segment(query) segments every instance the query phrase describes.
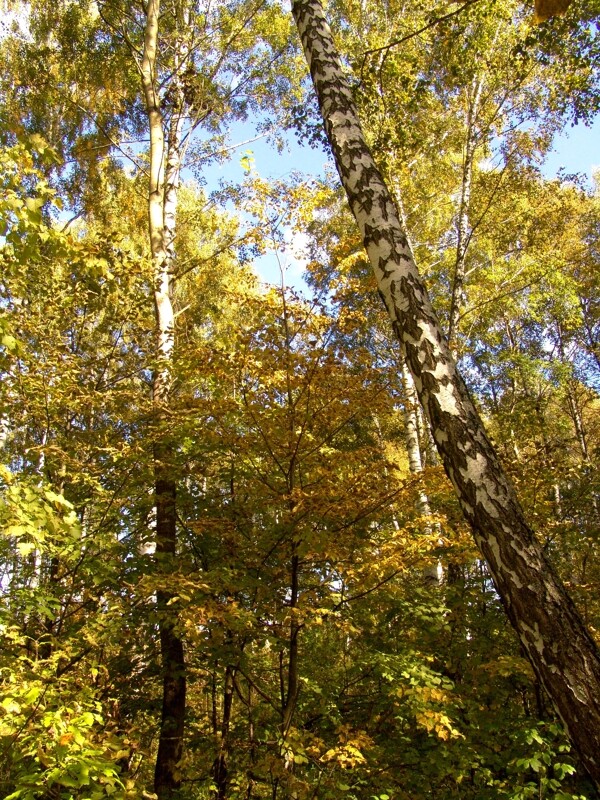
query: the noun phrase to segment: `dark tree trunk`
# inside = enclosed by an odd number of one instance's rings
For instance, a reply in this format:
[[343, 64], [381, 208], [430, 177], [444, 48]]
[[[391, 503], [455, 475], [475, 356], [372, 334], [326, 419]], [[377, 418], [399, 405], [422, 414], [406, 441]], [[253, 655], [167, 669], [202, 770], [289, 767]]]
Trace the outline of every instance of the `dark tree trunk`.
[[294, 543], [291, 564], [291, 586], [290, 607], [291, 617], [289, 639], [289, 650], [287, 676], [287, 690], [282, 698], [282, 722], [281, 727], [282, 737], [285, 738], [289, 730], [296, 707], [299, 693], [299, 639], [301, 627], [296, 615], [299, 595], [299, 570], [300, 562], [297, 553], [297, 544]]
[[229, 747], [229, 733], [233, 703], [234, 681], [234, 675], [235, 671], [232, 666], [228, 665], [225, 670], [223, 693], [223, 710], [220, 737], [219, 751], [213, 765], [213, 774], [215, 786], [215, 800], [226, 800], [228, 787], [228, 766], [227, 766]]
[[485, 557], [506, 610], [527, 655], [560, 716], [575, 747], [594, 782], [600, 787], [600, 653], [528, 524], [458, 372], [417, 268], [394, 202], [374, 162], [363, 135], [354, 103], [319, 0], [294, 0], [293, 9], [337, 167], [395, 331], [412, 374], [420, 400], [428, 416], [438, 450], [480, 551]]
[[[173, 597], [172, 593], [162, 590], [157, 591], [163, 683], [163, 691], [159, 743], [155, 766], [154, 787], [159, 800], [168, 800], [181, 785], [179, 766], [183, 753], [183, 743], [186, 701], [186, 680], [183, 641], [176, 631], [177, 613], [169, 603]], [[156, 558], [159, 572], [169, 573], [176, 553], [176, 490], [174, 481], [164, 474], [168, 468], [164, 461], [164, 453], [155, 452], [156, 494]]]

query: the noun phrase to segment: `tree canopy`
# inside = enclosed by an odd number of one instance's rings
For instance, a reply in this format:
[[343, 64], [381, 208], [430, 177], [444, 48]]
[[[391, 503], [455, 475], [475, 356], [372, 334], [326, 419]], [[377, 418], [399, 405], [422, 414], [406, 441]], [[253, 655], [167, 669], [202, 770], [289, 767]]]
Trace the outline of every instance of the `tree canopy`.
[[[578, 176], [546, 177], [542, 166], [556, 132], [599, 111], [599, 7], [591, 0], [561, 7], [496, 0], [422, 4], [297, 0], [290, 9], [268, 0], [197, 3], [194, 0], [11, 2], [0, 45], [5, 70], [0, 78], [0, 791], [7, 800], [339, 800], [595, 800], [599, 797], [598, 732], [592, 724], [600, 696], [600, 557], [600, 193]], [[263, 177], [236, 136], [241, 124], [288, 154], [291, 170], [277, 181]], [[332, 150], [339, 174], [303, 174], [301, 148], [294, 144]], [[306, 291], [285, 284], [291, 242], [304, 250]], [[241, 161], [244, 178], [207, 187], [204, 170]], [[266, 252], [281, 265], [281, 283], [265, 285], [256, 267]]]

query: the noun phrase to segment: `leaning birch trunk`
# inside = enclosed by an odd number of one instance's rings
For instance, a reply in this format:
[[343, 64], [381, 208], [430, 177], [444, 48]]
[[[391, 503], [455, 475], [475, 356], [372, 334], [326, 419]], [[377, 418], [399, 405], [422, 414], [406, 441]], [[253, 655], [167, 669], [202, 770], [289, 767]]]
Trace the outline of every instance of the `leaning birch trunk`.
[[421, 403], [426, 410], [443, 464], [479, 547], [486, 560], [507, 613], [540, 680], [552, 700], [583, 763], [596, 785], [600, 787], [600, 653], [528, 524], [458, 372], [417, 269], [394, 203], [376, 166], [363, 135], [350, 90], [319, 0], [294, 0], [293, 9], [336, 164], [396, 334], [412, 374]]
[[[176, 523], [176, 483], [172, 473], [172, 448], [164, 431], [172, 384], [174, 333], [174, 312], [171, 297], [171, 252], [174, 234], [174, 205], [179, 173], [178, 141], [171, 141], [176, 130], [171, 129], [168, 149], [165, 143], [162, 114], [157, 83], [156, 61], [159, 19], [159, 0], [148, 0], [143, 58], [141, 65], [143, 90], [150, 135], [149, 230], [153, 267], [156, 326], [156, 364], [153, 377], [153, 402], [158, 432], [153, 446], [156, 517], [155, 553], [159, 572], [164, 571], [176, 555], [177, 538]], [[159, 800], [167, 800], [180, 787], [179, 766], [182, 757], [186, 695], [186, 682], [183, 641], [176, 631], [176, 614], [170, 605], [173, 593], [161, 588], [157, 592], [163, 683], [163, 694], [158, 748], [155, 767], [154, 787]]]

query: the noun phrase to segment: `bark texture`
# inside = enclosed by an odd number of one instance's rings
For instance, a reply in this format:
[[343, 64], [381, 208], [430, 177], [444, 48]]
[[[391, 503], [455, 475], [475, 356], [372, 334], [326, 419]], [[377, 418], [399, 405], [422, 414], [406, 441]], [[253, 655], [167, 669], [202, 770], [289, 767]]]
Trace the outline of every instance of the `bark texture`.
[[438, 450], [478, 546], [486, 560], [509, 617], [539, 679], [552, 700], [583, 763], [596, 785], [600, 787], [600, 653], [528, 524], [457, 369], [417, 269], [397, 209], [366, 144], [348, 83], [340, 64], [331, 33], [318, 0], [295, 0], [292, 6], [337, 167], [395, 331], [412, 374], [418, 396], [428, 416]]

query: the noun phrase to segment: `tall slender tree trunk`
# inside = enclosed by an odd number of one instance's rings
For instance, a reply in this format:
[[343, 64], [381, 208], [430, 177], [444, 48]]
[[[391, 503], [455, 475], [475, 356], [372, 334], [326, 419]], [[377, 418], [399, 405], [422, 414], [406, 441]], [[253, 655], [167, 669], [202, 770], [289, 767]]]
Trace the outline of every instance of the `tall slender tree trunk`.
[[[300, 689], [299, 678], [299, 645], [301, 626], [298, 620], [298, 608], [300, 585], [300, 558], [297, 552], [301, 541], [297, 538], [296, 531], [292, 529], [292, 537], [290, 558], [289, 589], [290, 594], [289, 605], [290, 616], [289, 631], [289, 644], [287, 670], [287, 689], [283, 673], [283, 660], [280, 665], [281, 703], [281, 736], [284, 741], [291, 725], [296, 708]], [[285, 359], [288, 426], [288, 450], [290, 457], [287, 473], [286, 493], [288, 498], [288, 512], [292, 526], [296, 502], [293, 497], [296, 486], [296, 455], [297, 451], [296, 436], [296, 405], [292, 388], [292, 380], [293, 368], [291, 358], [292, 338], [289, 313], [282, 273], [281, 295], [285, 341]]]
[[[420, 474], [423, 470], [423, 462], [419, 438], [418, 401], [414, 388], [412, 377], [404, 360], [401, 364], [402, 378], [403, 412], [405, 427], [405, 442], [409, 464], [409, 470], [411, 474]], [[431, 517], [431, 510], [428, 497], [423, 488], [419, 487], [416, 505], [419, 513], [426, 521], [425, 530], [430, 534], [432, 527], [427, 518]], [[440, 584], [443, 578], [443, 568], [439, 559], [423, 570], [423, 577], [428, 581]], [[439, 525], [434, 525], [440, 534]]]
[[287, 689], [282, 696], [281, 733], [284, 740], [290, 728], [297, 703], [299, 692], [299, 639], [301, 626], [297, 618], [299, 591], [299, 558], [297, 554], [297, 542], [292, 545], [293, 553], [291, 561], [290, 588], [290, 600], [289, 604], [290, 612], [289, 648], [287, 674]]
[[397, 209], [366, 144], [350, 90], [319, 0], [295, 0], [292, 6], [336, 164], [396, 334], [412, 374], [419, 398], [428, 416], [442, 461], [479, 547], [488, 564], [505, 609], [540, 680], [552, 700], [583, 763], [596, 785], [600, 787], [600, 654], [575, 607], [555, 573], [528, 524], [457, 369], [417, 269]]
[[476, 120], [478, 115], [483, 84], [483, 78], [479, 76], [472, 81], [471, 94], [466, 98], [468, 103], [460, 201], [456, 226], [457, 232], [457, 241], [455, 267], [452, 286], [448, 333], [448, 339], [456, 358], [457, 349], [454, 343], [462, 309], [465, 303], [466, 258], [471, 236], [471, 232], [469, 228], [469, 214], [473, 171], [477, 146]]
[[214, 796], [216, 800], [226, 800], [229, 780], [228, 765], [229, 741], [229, 734], [233, 703], [234, 681], [234, 666], [226, 665], [224, 674], [223, 697], [223, 709], [221, 725], [219, 736], [219, 750], [213, 765], [213, 774], [215, 786]]
[[[172, 279], [174, 227], [174, 206], [179, 174], [177, 130], [178, 118], [173, 113], [168, 146], [165, 142], [163, 116], [161, 111], [157, 77], [157, 53], [159, 22], [159, 0], [148, 0], [144, 48], [141, 68], [143, 89], [150, 137], [149, 231], [153, 264], [156, 329], [156, 363], [153, 379], [153, 400], [157, 433], [153, 450], [154, 465], [156, 520], [155, 553], [159, 574], [167, 572], [175, 560], [177, 545], [176, 514], [176, 485], [172, 448], [166, 428], [172, 384], [174, 329], [175, 320], [172, 299]], [[158, 751], [155, 766], [155, 791], [160, 800], [167, 800], [180, 786], [179, 769], [183, 748], [186, 688], [185, 666], [183, 642], [177, 631], [177, 615], [171, 605], [173, 594], [161, 587], [157, 592], [163, 683], [163, 692]]]
[[[581, 453], [581, 461], [585, 468], [591, 468], [591, 461], [587, 441], [587, 436], [582, 413], [577, 397], [577, 382], [572, 374], [567, 380], [565, 387], [568, 405], [575, 432], [576, 437]], [[565, 366], [569, 366], [569, 360], [566, 353], [564, 343], [564, 336], [560, 322], [556, 322], [559, 353], [561, 361]], [[600, 520], [600, 503], [597, 493], [592, 490], [590, 497], [592, 515], [596, 521]]]
[[[409, 464], [409, 469], [412, 474], [420, 473], [423, 468], [419, 436], [419, 425], [417, 413], [416, 396], [412, 376], [404, 360], [401, 364], [403, 404], [403, 414], [405, 426], [405, 441]], [[425, 513], [429, 513], [428, 500], [424, 495], [419, 502], [419, 510]]]

